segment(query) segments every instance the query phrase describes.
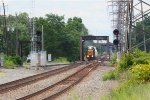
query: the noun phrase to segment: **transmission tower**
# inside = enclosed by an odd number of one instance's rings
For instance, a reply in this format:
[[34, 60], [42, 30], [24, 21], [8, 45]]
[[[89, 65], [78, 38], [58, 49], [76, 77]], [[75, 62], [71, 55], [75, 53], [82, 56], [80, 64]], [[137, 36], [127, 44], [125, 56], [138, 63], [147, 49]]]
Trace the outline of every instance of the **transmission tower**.
[[112, 15], [112, 27], [118, 29], [120, 32], [121, 33], [119, 37], [120, 41], [120, 46], [122, 51], [130, 51], [132, 48], [132, 33], [134, 28], [136, 28], [136, 22], [141, 21], [142, 23], [142, 27], [141, 31], [142, 31], [143, 41], [144, 49], [146, 52], [146, 43], [144, 27], [144, 16], [149, 14], [150, 13], [150, 9], [144, 9], [143, 10], [144, 5], [148, 6], [150, 8], [150, 4], [149, 4], [143, 0], [112, 0], [107, 2], [110, 4], [108, 5], [111, 10], [110, 14]]
[[32, 16], [32, 20], [31, 23], [32, 21], [32, 26], [31, 39], [31, 51], [36, 51], [37, 50], [36, 45], [36, 39], [35, 26], [34, 14], [35, 6], [35, 0], [32, 0], [32, 13], [30, 13], [34, 16]]

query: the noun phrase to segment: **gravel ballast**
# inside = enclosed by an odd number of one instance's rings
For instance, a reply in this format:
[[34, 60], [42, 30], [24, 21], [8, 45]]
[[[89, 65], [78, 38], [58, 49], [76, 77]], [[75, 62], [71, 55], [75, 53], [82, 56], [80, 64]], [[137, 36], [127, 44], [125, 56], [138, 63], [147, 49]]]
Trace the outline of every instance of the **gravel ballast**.
[[115, 87], [118, 86], [118, 82], [114, 80], [104, 81], [103, 82], [102, 75], [106, 72], [107, 72], [111, 70], [113, 70], [113, 68], [111, 67], [101, 66], [100, 65], [97, 69], [92, 72], [78, 84], [73, 87], [72, 89], [56, 98], [56, 100], [100, 100], [101, 97], [109, 93], [111, 89]]
[[42, 80], [36, 83], [29, 85], [28, 85], [24, 87], [22, 87], [16, 90], [12, 91], [9, 92], [4, 94], [0, 94], [0, 100], [15, 100], [21, 97], [31, 94], [47, 87], [61, 80], [74, 73], [81, 68], [85, 67], [84, 66], [80, 66], [80, 67], [75, 68], [59, 74], [55, 75], [44, 80]]
[[46, 71], [52, 70], [63, 67], [67, 66], [68, 65], [64, 65], [60, 66], [55, 66], [49, 67], [45, 67], [39, 70], [27, 69], [22, 67], [14, 69], [8, 69], [0, 68], [0, 72], [4, 73], [4, 75], [1, 75], [0, 78], [0, 84], [2, 84], [16, 80], [30, 76], [37, 74], [42, 73]]

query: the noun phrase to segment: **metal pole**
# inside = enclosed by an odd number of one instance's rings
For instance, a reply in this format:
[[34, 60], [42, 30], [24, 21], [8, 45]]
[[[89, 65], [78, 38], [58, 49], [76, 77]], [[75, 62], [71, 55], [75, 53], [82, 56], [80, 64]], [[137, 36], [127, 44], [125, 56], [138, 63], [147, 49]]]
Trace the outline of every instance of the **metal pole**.
[[[141, 8], [142, 20], [142, 28], [144, 31], [144, 20], [143, 7], [142, 0], [140, 0], [141, 4]], [[144, 36], [143, 35], [144, 43], [144, 51], [146, 51], [146, 47], [145, 36], [145, 32], [142, 32]]]
[[132, 45], [132, 23], [133, 11], [133, 0], [131, 1], [130, 2], [129, 7], [130, 5], [129, 10], [129, 14], [130, 18], [129, 23], [130, 23], [129, 28], [129, 49], [131, 49]]
[[19, 56], [19, 47], [18, 34], [18, 23], [17, 25], [18, 21], [18, 17], [16, 13], [16, 56]]
[[80, 40], [80, 61], [83, 61], [82, 55], [83, 51], [82, 52], [83, 48], [82, 45], [83, 47], [82, 37], [81, 35]]
[[2, 50], [0, 54], [0, 66], [4, 66], [4, 42], [6, 41], [4, 41], [6, 38], [6, 22], [5, 9], [5, 5], [3, 1], [2, 5], [3, 3], [4, 16], [4, 24], [3, 22], [4, 26], [3, 35], [1, 38], [2, 38], [2, 43], [1, 50]]
[[44, 37], [43, 28], [43, 24], [42, 26], [42, 50], [44, 50]]
[[6, 19], [5, 6], [4, 2], [3, 3], [4, 16], [4, 29], [3, 33], [5, 44], [6, 42], [6, 48], [7, 54], [8, 56], [8, 51], [7, 47], [8, 49], [7, 44], [7, 36], [6, 23]]

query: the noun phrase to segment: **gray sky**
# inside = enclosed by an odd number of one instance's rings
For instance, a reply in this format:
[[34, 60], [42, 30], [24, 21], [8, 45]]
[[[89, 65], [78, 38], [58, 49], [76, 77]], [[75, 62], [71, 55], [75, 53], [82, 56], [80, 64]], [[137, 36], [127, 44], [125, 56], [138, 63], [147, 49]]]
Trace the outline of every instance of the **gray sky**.
[[[106, 36], [104, 35], [110, 36], [110, 40], [112, 41], [112, 32], [111, 23], [110, 21], [112, 16], [109, 16], [108, 8], [107, 3], [108, 0], [3, 0], [6, 3], [7, 7], [7, 14], [13, 14], [22, 12], [26, 12], [29, 13], [30, 17], [34, 16], [38, 17], [40, 16], [44, 17], [45, 14], [51, 13], [60, 15], [64, 15], [66, 19], [74, 16], [81, 17], [83, 20], [83, 22], [88, 29], [90, 34], [97, 35], [101, 35]], [[150, 0], [145, 0], [143, 1], [150, 2]], [[0, 13], [2, 13], [2, 7], [0, 10]], [[1, 2], [2, 0], [0, 0]], [[138, 0], [134, 0], [136, 1]]]

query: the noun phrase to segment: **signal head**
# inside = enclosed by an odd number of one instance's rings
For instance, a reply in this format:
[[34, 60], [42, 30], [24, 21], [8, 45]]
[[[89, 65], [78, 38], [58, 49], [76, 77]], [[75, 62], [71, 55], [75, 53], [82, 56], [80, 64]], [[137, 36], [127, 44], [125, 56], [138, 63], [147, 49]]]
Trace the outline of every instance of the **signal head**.
[[113, 31], [114, 35], [119, 35], [119, 31], [120, 30], [116, 29]]
[[116, 38], [113, 42], [114, 45], [118, 45], [119, 44], [119, 40], [117, 39]]

